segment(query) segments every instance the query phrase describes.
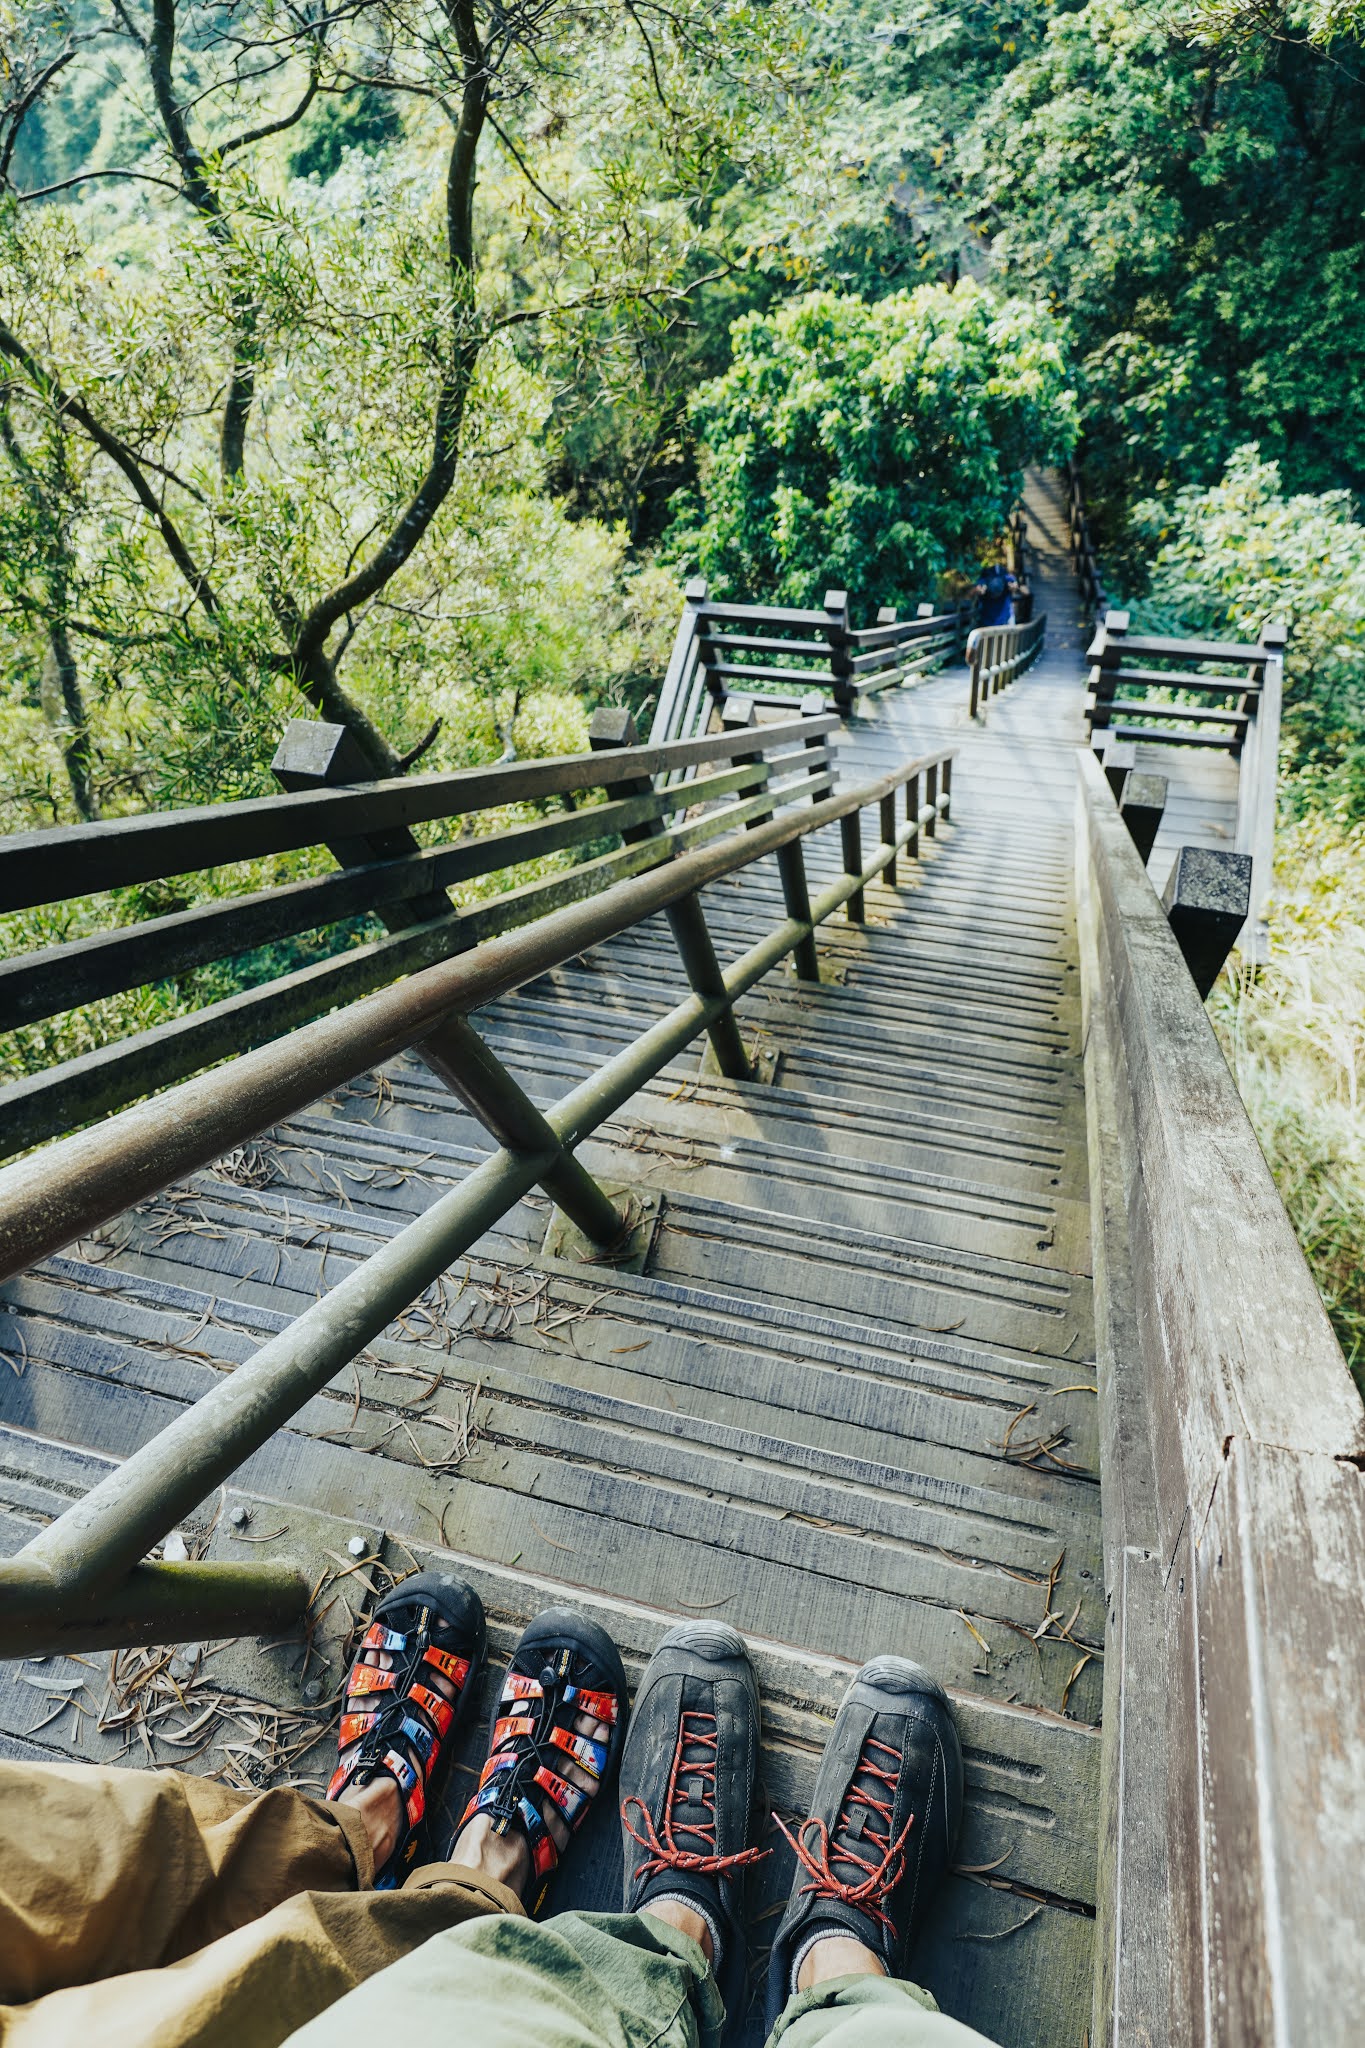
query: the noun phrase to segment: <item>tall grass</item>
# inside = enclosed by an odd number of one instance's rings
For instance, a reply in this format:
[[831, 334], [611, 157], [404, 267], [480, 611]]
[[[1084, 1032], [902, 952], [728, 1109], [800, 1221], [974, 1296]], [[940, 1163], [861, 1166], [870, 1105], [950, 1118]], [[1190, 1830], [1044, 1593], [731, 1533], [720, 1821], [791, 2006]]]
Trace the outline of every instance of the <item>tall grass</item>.
[[1365, 830], [1318, 811], [1283, 827], [1277, 849], [1277, 892], [1271, 906], [1271, 954], [1266, 968], [1256, 977], [1234, 964], [1210, 998], [1212, 1020], [1353, 1374], [1365, 1395]]

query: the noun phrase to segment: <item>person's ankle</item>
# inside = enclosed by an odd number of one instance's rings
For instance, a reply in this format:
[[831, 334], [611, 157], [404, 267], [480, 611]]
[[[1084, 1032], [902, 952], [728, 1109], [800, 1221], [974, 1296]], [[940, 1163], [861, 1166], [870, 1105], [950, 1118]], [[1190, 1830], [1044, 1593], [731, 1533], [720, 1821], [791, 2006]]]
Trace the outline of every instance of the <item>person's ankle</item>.
[[715, 1965], [715, 1942], [711, 1925], [702, 1915], [675, 1896], [666, 1896], [645, 1904], [640, 1909], [641, 1913], [655, 1918], [690, 1937], [702, 1948], [708, 1963]]
[[385, 1774], [362, 1785], [349, 1784], [340, 1794], [336, 1803], [351, 1806], [357, 1811], [365, 1826], [370, 1842], [375, 1868], [380, 1870], [392, 1853], [397, 1843], [402, 1821], [402, 1810], [398, 1785]]
[[872, 1950], [849, 1935], [832, 1932], [816, 1936], [801, 1956], [796, 1974], [795, 1990], [803, 1992], [822, 1982], [859, 1975], [886, 1976], [885, 1964]]
[[451, 1848], [448, 1861], [461, 1866], [473, 1868], [523, 1897], [530, 1875], [530, 1859], [527, 1844], [520, 1832], [501, 1834], [495, 1832], [492, 1823], [485, 1814], [474, 1816], [458, 1834]]

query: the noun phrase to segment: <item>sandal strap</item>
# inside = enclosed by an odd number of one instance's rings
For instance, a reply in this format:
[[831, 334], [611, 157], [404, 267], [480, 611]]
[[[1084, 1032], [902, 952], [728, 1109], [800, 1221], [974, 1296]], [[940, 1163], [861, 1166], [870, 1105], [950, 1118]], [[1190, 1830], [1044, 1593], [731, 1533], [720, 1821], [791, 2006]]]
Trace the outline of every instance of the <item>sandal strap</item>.
[[[559, 1851], [533, 1791], [543, 1792], [573, 1833], [583, 1823], [608, 1764], [610, 1745], [578, 1734], [568, 1723], [582, 1713], [615, 1728], [623, 1708], [615, 1693], [580, 1686], [569, 1679], [573, 1652], [565, 1649], [537, 1675], [511, 1669], [506, 1673], [490, 1738], [490, 1753], [459, 1825], [483, 1812], [499, 1834], [518, 1826], [525, 1834], [541, 1896], [559, 1862]], [[556, 1757], [568, 1757], [596, 1781], [590, 1789], [573, 1785], [556, 1766]]]
[[[425, 1814], [427, 1787], [456, 1717], [458, 1699], [469, 1679], [473, 1661], [433, 1641], [433, 1631], [450, 1624], [428, 1600], [415, 1593], [412, 1604], [418, 1609], [409, 1627], [397, 1628], [379, 1619], [371, 1623], [362, 1637], [348, 1679], [338, 1740], [343, 1754], [328, 1786], [326, 1798], [335, 1801], [346, 1787], [387, 1775], [397, 1784], [405, 1820], [396, 1849], [376, 1879], [377, 1889], [395, 1884], [407, 1849]], [[389, 1670], [359, 1661], [366, 1651], [378, 1651], [394, 1660]], [[428, 1681], [438, 1673], [456, 1689], [452, 1700]]]

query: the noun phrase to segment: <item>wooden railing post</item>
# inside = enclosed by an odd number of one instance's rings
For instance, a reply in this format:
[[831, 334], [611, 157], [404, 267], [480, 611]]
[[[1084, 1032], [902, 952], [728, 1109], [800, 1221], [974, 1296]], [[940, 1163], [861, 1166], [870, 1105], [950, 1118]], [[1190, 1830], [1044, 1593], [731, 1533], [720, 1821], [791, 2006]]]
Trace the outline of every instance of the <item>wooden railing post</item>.
[[[442, 1019], [413, 1049], [503, 1146], [526, 1156], [545, 1155], [553, 1162], [537, 1178], [551, 1198], [590, 1239], [599, 1244], [613, 1242], [621, 1233], [621, 1218], [610, 1199], [572, 1153], [561, 1150], [539, 1111], [462, 1016]], [[347, 729], [306, 720], [293, 720], [286, 729], [271, 765], [285, 790], [343, 786], [374, 777]], [[329, 849], [342, 865], [357, 865], [419, 851], [419, 843], [405, 827], [335, 842]], [[378, 913], [391, 931], [455, 912], [444, 890], [383, 907]]]
[[[351, 732], [345, 727], [312, 719], [293, 719], [286, 727], [271, 763], [272, 774], [284, 790], [291, 792], [348, 786], [375, 780], [373, 769]], [[400, 826], [328, 842], [328, 849], [340, 867], [354, 867], [420, 853], [420, 844], [409, 829]], [[387, 905], [379, 913], [388, 931], [402, 930], [454, 913], [455, 907], [445, 890], [432, 890], [423, 895]]]
[[[880, 801], [880, 831], [882, 842], [894, 848], [897, 832], [895, 795], [892, 791]], [[894, 854], [884, 871], [884, 877], [889, 886], [895, 887], [897, 882], [897, 864]]]
[[1207, 998], [1249, 915], [1252, 867], [1252, 857], [1227, 850], [1185, 846], [1178, 851], [1162, 900], [1174, 935], [1202, 999]]
[[[705, 611], [705, 579], [697, 578], [688, 584], [685, 589], [690, 592], [699, 584], [701, 594], [697, 600], [696, 629], [698, 655], [704, 683], [716, 712], [723, 716], [727, 693], [725, 681], [716, 671], [722, 655], [712, 639]], [[702, 730], [709, 724], [709, 719], [702, 722]]]
[[681, 736], [698, 656], [697, 627], [699, 614], [707, 599], [708, 587], [705, 577], [694, 577], [684, 585], [684, 604], [651, 728], [651, 742], [661, 742]]
[[1108, 611], [1105, 616], [1086, 654], [1091, 666], [1088, 679], [1089, 691], [1085, 708], [1088, 735], [1109, 725], [1111, 721], [1111, 708], [1116, 692], [1114, 673], [1122, 664], [1124, 650], [1123, 644], [1130, 622], [1128, 612]]
[[830, 668], [833, 681], [833, 697], [837, 709], [846, 716], [850, 713], [856, 700], [853, 688], [853, 673], [848, 627], [848, 594], [841, 590], [828, 590], [825, 595], [823, 607], [828, 619], [824, 630], [830, 651]]
[[[716, 954], [699, 898], [695, 892], [666, 907], [665, 916], [693, 992], [705, 999], [725, 994], [723, 971]], [[708, 1027], [708, 1035], [721, 1073], [730, 1079], [749, 1080], [754, 1074], [732, 1007], [725, 1008]], [[603, 751], [638, 744], [631, 714], [621, 709], [605, 707], [594, 714], [588, 739], [592, 751]], [[660, 820], [654, 820], [623, 832], [624, 839], [658, 836], [664, 829]], [[644, 794], [653, 786], [647, 776], [621, 786], [628, 795]]]
[[979, 718], [982, 708], [981, 681], [984, 629], [977, 629], [968, 635], [966, 647], [966, 656], [970, 679], [969, 716], [973, 721]]
[[[796, 839], [779, 848], [777, 856], [785, 906], [789, 919], [808, 925], [812, 920], [808, 881], [805, 867], [802, 840]], [[813, 929], [794, 949], [795, 970], [799, 979], [818, 983], [820, 979], [819, 963]]]
[[935, 764], [928, 767], [925, 773], [925, 802], [931, 814], [926, 821], [924, 829], [929, 837], [936, 837], [938, 814], [937, 806], [938, 798], [939, 767]]
[[1252, 856], [1252, 898], [1244, 947], [1255, 964], [1263, 965], [1270, 945], [1264, 910], [1273, 882], [1279, 744], [1283, 690], [1284, 652], [1287, 642], [1287, 627], [1278, 621], [1265, 624], [1257, 644], [1265, 657], [1258, 665], [1259, 689], [1247, 701], [1249, 716], [1240, 762], [1235, 848]]
[[1156, 774], [1129, 772], [1123, 782], [1120, 800], [1120, 813], [1144, 865], [1149, 861], [1164, 812], [1168, 790], [1167, 778]]
[[921, 777], [916, 773], [905, 784], [906, 804], [906, 821], [912, 828], [907, 843], [907, 852], [912, 859], [919, 859], [919, 842], [921, 799]]

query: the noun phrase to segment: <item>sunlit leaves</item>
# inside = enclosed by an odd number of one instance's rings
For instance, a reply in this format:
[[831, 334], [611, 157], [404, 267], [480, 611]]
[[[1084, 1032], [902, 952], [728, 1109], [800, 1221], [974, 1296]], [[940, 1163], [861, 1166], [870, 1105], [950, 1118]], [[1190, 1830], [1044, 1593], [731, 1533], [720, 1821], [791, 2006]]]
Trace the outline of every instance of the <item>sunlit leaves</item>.
[[955, 291], [928, 285], [874, 302], [823, 291], [788, 302], [770, 316], [747, 315], [733, 330], [733, 367], [699, 393], [694, 409], [707, 451], [700, 519], [680, 531], [676, 543], [722, 590], [740, 599], [811, 603], [834, 585], [847, 588], [863, 608], [929, 598], [943, 573], [972, 567], [978, 549], [998, 536], [1018, 489], [1024, 463], [1064, 453], [1074, 435], [1074, 408], [1059, 338], [1047, 316], [1023, 301], [1004, 301], [965, 280]]

